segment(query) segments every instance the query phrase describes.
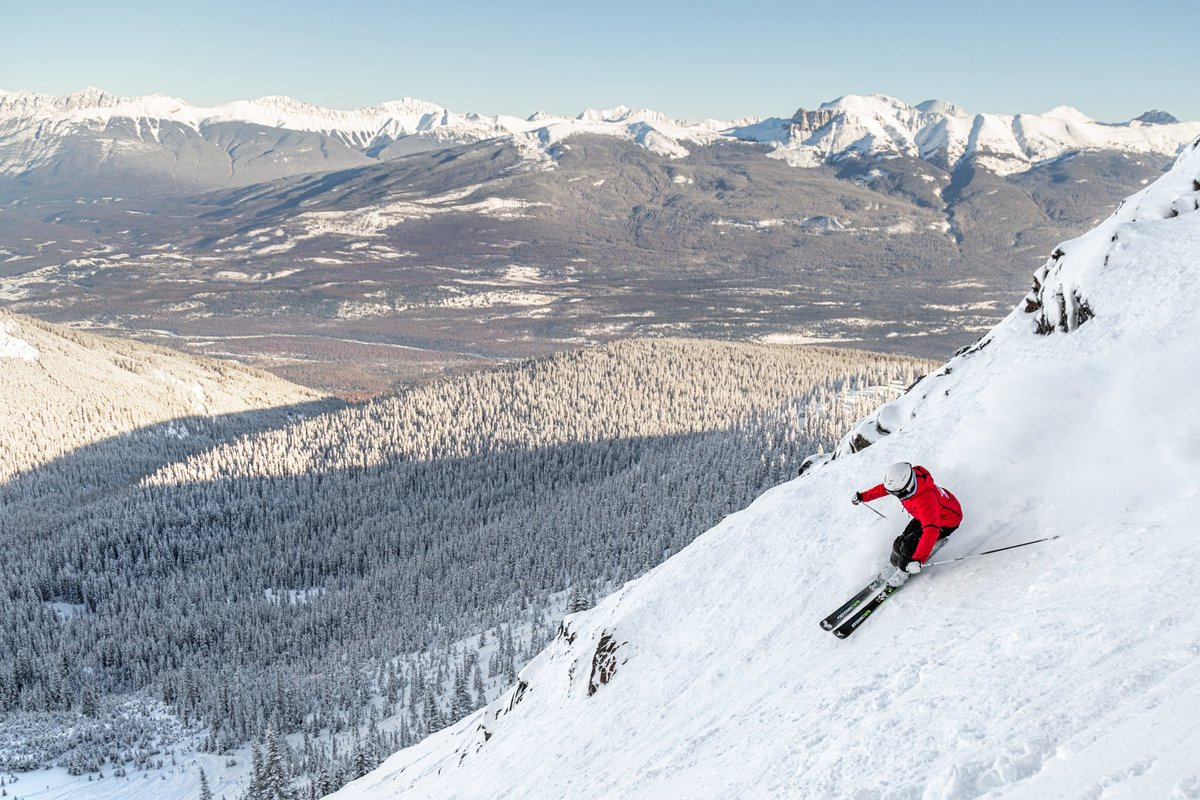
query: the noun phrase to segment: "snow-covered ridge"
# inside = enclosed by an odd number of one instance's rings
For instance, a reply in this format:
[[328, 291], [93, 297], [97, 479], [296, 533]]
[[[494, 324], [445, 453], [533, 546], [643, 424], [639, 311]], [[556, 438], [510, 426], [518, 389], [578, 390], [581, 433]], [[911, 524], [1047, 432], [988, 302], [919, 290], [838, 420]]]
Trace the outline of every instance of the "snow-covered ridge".
[[[844, 456], [772, 490], [591, 610], [567, 617], [557, 639], [525, 669], [506, 697], [393, 758], [333, 796], [341, 800], [559, 797], [608, 798], [844, 797], [1011, 800], [1056, 797], [1198, 797], [1200, 619], [1192, 611], [1200, 544], [1193, 530], [1199, 489], [1185, 477], [1200, 472], [1200, 422], [1192, 408], [1200, 373], [1195, 297], [1200, 285], [1200, 148], [1191, 146], [1164, 177], [1129, 199], [1108, 222], [1058, 248], [1040, 283], [1051, 294], [1079, 295], [1094, 312], [1086, 322], [1049, 318], [1054, 335], [1040, 335], [1039, 308], [1017, 307], [989, 334], [862, 423], [875, 434], [868, 447], [843, 442]], [[941, 554], [951, 559], [1055, 533], [1057, 541], [927, 570], [887, 604], [852, 641], [840, 642], [815, 623], [878, 569], [907, 518], [890, 497], [878, 503], [887, 520], [850, 505], [851, 492], [877, 482], [887, 464], [901, 460], [922, 462], [963, 502], [966, 518]]]
[[[37, 142], [42, 149], [56, 147], [56, 141], [76, 133], [101, 133], [114, 124], [123, 125], [140, 140], [158, 142], [163, 125], [170, 124], [200, 135], [220, 124], [236, 123], [322, 134], [368, 154], [406, 137], [415, 136], [453, 143], [467, 143], [505, 136], [530, 138], [546, 147], [578, 132], [626, 136], [652, 150], [673, 157], [687, 155], [680, 141], [710, 141], [734, 123], [710, 120], [697, 124], [677, 121], [652, 110], [633, 111], [623, 107], [607, 110], [586, 110], [574, 118], [538, 113], [528, 118], [453, 112], [435, 103], [409, 97], [355, 110], [328, 109], [277, 95], [204, 107], [162, 94], [127, 99], [93, 88], [62, 97], [37, 93], [0, 91], [0, 147], [25, 144], [24, 158]], [[0, 172], [23, 171], [22, 158], [3, 159], [0, 152]]]
[[953, 166], [965, 158], [974, 158], [975, 163], [1000, 175], [1023, 171], [1036, 163], [1077, 151], [1112, 150], [1133, 153], [1176, 154], [1179, 148], [1200, 134], [1200, 122], [1177, 122], [1168, 114], [1149, 112], [1134, 120], [1118, 124], [1099, 123], [1071, 106], [1060, 106], [1042, 114], [971, 114], [950, 103], [933, 100], [913, 106], [889, 97], [849, 95], [821, 105], [817, 110], [798, 110], [787, 124], [787, 136], [774, 155], [798, 166], [809, 166], [847, 155], [909, 156]]
[[438, 104], [410, 97], [354, 110], [329, 109], [278, 95], [204, 107], [162, 94], [128, 98], [91, 88], [66, 96], [0, 90], [0, 174], [24, 172], [31, 164], [46, 163], [71, 136], [89, 135], [164, 146], [164, 132], [168, 127], [202, 136], [220, 125], [239, 124], [324, 135], [370, 158], [386, 157], [384, 148], [410, 136], [448, 143], [466, 143], [511, 136], [536, 160], [565, 138], [582, 133], [621, 136], [668, 158], [686, 157], [690, 145], [704, 145], [722, 139], [764, 142], [775, 148], [771, 155], [796, 166], [814, 166], [849, 155], [885, 157], [903, 155], [932, 160], [950, 166], [969, 156], [985, 168], [1004, 174], [1021, 171], [1038, 162], [1081, 150], [1115, 150], [1134, 153], [1172, 154], [1200, 133], [1200, 122], [1177, 122], [1165, 112], [1150, 112], [1121, 125], [1096, 122], [1075, 109], [1063, 106], [1042, 114], [1001, 115], [969, 113], [951, 103], [934, 99], [914, 106], [886, 96], [844, 96], [813, 111], [799, 110], [790, 118], [681, 121], [651, 109], [587, 109], [573, 118], [540, 112], [528, 117], [453, 112]]
[[319, 402], [321, 394], [253, 369], [184, 354], [130, 341], [119, 341], [50, 324], [0, 309], [0, 450], [0, 483], [41, 468], [64, 455], [137, 430], [179, 438], [188, 436], [189, 418], [239, 414]]
[[[1011, 326], [1027, 325], [1030, 332], [1043, 335], [1071, 332], [1098, 316], [1112, 315], [1123, 310], [1092, 297], [1092, 287], [1129, 243], [1157, 224], [1200, 212], [1200, 137], [1185, 148], [1170, 171], [1154, 183], [1123, 201], [1109, 218], [1085, 234], [1058, 245], [1033, 277], [1033, 288], [1009, 318]], [[905, 395], [880, 407], [845, 436], [834, 453], [811, 457], [804, 470], [856, 452], [897, 431], [921, 415], [924, 402], [940, 388], [959, 365], [993, 343], [994, 331], [960, 352], [941, 369], [914, 385]], [[1121, 305], [1140, 303], [1142, 297], [1117, 298]]]
[[351, 111], [328, 109], [281, 96], [271, 96], [208, 107], [194, 106], [180, 99], [164, 95], [153, 95], [134, 98], [118, 97], [98, 89], [89, 90], [63, 97], [27, 92], [0, 92], [0, 134], [14, 134], [33, 125], [70, 126], [96, 131], [102, 130], [115, 120], [163, 122], [174, 123], [197, 132], [221, 123], [246, 123], [273, 128], [326, 134], [352, 145], [367, 147], [381, 140], [421, 134], [442, 134], [451, 139], [459, 137], [485, 138], [506, 132], [509, 125], [519, 125], [519, 120], [455, 114], [433, 103], [409, 98]]
[[1124, 236], [1136, 234], [1138, 222], [1173, 219], [1200, 211], [1200, 139], [1196, 139], [1181, 153], [1173, 169], [1154, 184], [1125, 200], [1106, 221], [1086, 234], [1057, 247], [1047, 262], [1035, 273], [1032, 290], [1026, 298], [1025, 313], [1034, 314], [1037, 333], [1048, 334], [1057, 331], [1072, 331], [1095, 315], [1089, 296], [1088, 285], [1094, 273], [1107, 265], [1114, 253], [1125, 246]]

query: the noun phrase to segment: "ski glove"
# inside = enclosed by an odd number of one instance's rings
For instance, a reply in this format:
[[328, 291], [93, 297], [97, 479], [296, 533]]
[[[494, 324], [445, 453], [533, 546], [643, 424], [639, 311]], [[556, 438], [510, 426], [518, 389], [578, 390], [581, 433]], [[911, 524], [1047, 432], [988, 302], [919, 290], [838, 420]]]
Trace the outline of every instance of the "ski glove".
[[862, 500], [862, 496], [860, 492], [855, 492], [853, 497], [851, 501], [854, 506], [860, 504]]
[[922, 568], [921, 562], [914, 560], [910, 560], [905, 566], [905, 571], [910, 574], [914, 575], [920, 572]]

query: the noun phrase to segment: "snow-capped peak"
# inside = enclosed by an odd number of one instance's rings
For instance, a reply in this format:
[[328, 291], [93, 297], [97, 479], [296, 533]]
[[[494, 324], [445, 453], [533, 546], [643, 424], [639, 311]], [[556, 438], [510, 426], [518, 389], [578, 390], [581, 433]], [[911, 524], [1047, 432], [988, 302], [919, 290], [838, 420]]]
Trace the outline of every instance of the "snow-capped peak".
[[915, 107], [921, 112], [926, 114], [959, 117], [968, 116], [967, 112], [957, 105], [943, 100], [932, 99], [917, 104]]
[[586, 109], [578, 114], [576, 119], [585, 122], [602, 122], [607, 121], [620, 120], [630, 113], [630, 109], [622, 105], [608, 109]]
[[[680, 122], [660, 112], [649, 109], [641, 109], [635, 110], [622, 105], [614, 108], [601, 110], [593, 109], [587, 109], [577, 115], [576, 120], [587, 123], [625, 123], [642, 122], [660, 127], [673, 128], [685, 128], [692, 127], [691, 123]], [[723, 123], [722, 128], [728, 128], [730, 123]]]
[[1138, 116], [1132, 121], [1147, 124], [1175, 124], [1179, 122], [1177, 118], [1171, 114], [1162, 110], [1153, 109]]
[[848, 94], [831, 101], [824, 102], [819, 106], [819, 110], [834, 110], [878, 116], [882, 114], [895, 113], [905, 114], [913, 111], [914, 107], [898, 99], [883, 94], [862, 95]]
[[847, 155], [878, 157], [905, 156], [933, 160], [952, 167], [965, 157], [1000, 175], [1023, 171], [1038, 162], [1076, 151], [1105, 149], [1135, 153], [1175, 154], [1179, 147], [1200, 133], [1200, 123], [1163, 123], [1151, 126], [1139, 123], [1107, 124], [1096, 122], [1074, 107], [1060, 106], [1042, 114], [997, 115], [993, 114], [970, 114], [954, 104], [939, 100], [928, 100], [915, 107], [885, 95], [848, 95], [823, 104], [815, 111], [800, 109], [793, 115], [791, 134], [774, 155], [798, 166], [812, 166]]
[[1047, 112], [1042, 116], [1089, 124], [1095, 124], [1094, 120], [1075, 107], [1067, 105], [1061, 105], [1055, 107]]
[[435, 103], [413, 97], [405, 97], [398, 100], [385, 102], [377, 106], [371, 107], [382, 113], [395, 116], [417, 116], [429, 114], [442, 114], [448, 112], [445, 108]]
[[65, 96], [58, 96], [35, 92], [13, 91], [0, 92], [0, 118], [21, 114], [47, 115], [81, 108], [103, 108], [116, 104], [120, 99], [98, 88], [91, 87]]

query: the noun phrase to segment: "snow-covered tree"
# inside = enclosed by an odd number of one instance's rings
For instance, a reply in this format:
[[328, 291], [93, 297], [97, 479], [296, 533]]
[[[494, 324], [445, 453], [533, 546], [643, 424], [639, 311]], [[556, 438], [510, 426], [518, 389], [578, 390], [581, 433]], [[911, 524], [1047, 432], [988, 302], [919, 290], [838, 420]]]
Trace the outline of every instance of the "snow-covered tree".
[[202, 767], [199, 771], [199, 800], [213, 800], [213, 795], [208, 782], [207, 775]]

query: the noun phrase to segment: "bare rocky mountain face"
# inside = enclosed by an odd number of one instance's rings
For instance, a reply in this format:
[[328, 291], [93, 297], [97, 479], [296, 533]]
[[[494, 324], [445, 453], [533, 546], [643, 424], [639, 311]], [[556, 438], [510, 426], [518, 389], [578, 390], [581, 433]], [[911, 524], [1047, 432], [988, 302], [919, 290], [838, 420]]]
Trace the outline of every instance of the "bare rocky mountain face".
[[908, 106], [885, 97], [849, 97], [783, 120], [688, 125], [651, 112], [586, 112], [577, 118], [485, 118], [411, 100], [356, 112], [333, 112], [278, 97], [202, 110], [165, 97], [128, 100], [94, 92], [65, 98], [0, 93], [0, 298], [15, 310], [55, 322], [119, 332], [197, 353], [237, 358], [309, 385], [353, 395], [440, 372], [638, 334], [816, 342], [943, 357], [998, 321], [1050, 247], [1107, 217], [1120, 198], [1159, 175], [1199, 126], [1158, 113], [1121, 125], [1097, 124], [1070, 108], [1035, 116], [970, 115], [947, 103]]

